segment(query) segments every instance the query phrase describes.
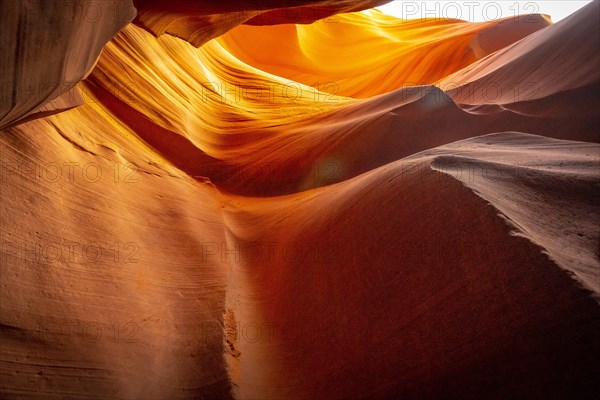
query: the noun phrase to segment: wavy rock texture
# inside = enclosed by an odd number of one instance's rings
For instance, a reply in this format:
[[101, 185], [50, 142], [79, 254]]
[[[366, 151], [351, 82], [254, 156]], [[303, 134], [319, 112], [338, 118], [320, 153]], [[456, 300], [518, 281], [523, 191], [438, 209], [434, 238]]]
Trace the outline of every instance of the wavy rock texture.
[[[416, 20], [403, 22], [374, 10], [367, 13], [354, 13], [337, 16], [333, 19], [310, 25], [279, 25], [259, 30], [249, 26], [242, 25], [218, 39], [237, 58], [263, 70], [288, 79], [321, 88], [326, 92], [346, 96], [363, 98], [389, 92], [402, 87], [433, 84], [480, 59], [549, 25], [549, 21], [541, 16], [513, 18], [485, 23], [472, 23], [449, 19]], [[369, 72], [367, 76], [356, 74], [357, 70]], [[277, 55], [277, 62], [272, 62], [273, 54]]]
[[[136, 14], [131, 0], [111, 0], [72, 2], [56, 1], [43, 2], [35, 0], [9, 1], [0, 3], [2, 15], [2, 28], [0, 32], [0, 44], [2, 51], [0, 70], [2, 97], [0, 104], [0, 128], [6, 127], [30, 114], [44, 115], [48, 107], [58, 111], [74, 107], [81, 104], [80, 97], [74, 88], [90, 71], [104, 46], [117, 32], [131, 21]], [[48, 102], [56, 99], [55, 104], [48, 106]]]
[[[69, 21], [62, 1], [1, 3], [2, 79], [9, 76], [9, 95], [2, 96], [1, 168], [0, 397], [10, 399], [253, 399], [594, 398], [599, 393], [600, 353], [600, 194], [598, 0], [555, 25], [544, 15], [477, 23], [445, 19], [401, 21], [375, 11], [355, 12], [381, 2], [243, 2], [237, 3], [136, 1], [137, 18], [130, 2], [71, 3], [69, 10], [88, 10]], [[14, 82], [53, 82], [33, 97]], [[108, 11], [92, 18], [93, 3]]]
[[168, 34], [182, 38], [196, 46], [200, 46], [210, 40], [241, 24], [260, 25], [309, 23], [329, 17], [338, 13], [359, 11], [389, 2], [385, 0], [359, 0], [317, 1], [293, 0], [270, 0], [257, 2], [245, 0], [219, 3], [203, 0], [190, 1], [182, 0], [136, 0], [136, 7], [140, 10], [135, 23], [158, 36]]

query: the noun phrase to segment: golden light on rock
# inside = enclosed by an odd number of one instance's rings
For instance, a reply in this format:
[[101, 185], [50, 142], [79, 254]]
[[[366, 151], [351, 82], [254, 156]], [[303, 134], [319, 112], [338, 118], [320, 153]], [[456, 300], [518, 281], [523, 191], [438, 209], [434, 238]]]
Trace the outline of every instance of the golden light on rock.
[[372, 9], [385, 1], [279, 1], [227, 3], [155, 0], [76, 2], [25, 0], [0, 4], [0, 159], [1, 272], [0, 279], [0, 399], [195, 399], [592, 398], [599, 392], [600, 320], [599, 95], [600, 69], [598, 0], [554, 25], [544, 14], [476, 23], [444, 18], [401, 20]]

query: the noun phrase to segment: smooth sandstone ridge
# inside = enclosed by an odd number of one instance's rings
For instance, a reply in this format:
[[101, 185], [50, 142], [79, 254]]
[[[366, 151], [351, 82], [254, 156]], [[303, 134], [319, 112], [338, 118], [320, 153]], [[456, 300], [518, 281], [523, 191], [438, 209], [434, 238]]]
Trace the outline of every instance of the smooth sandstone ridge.
[[599, 0], [555, 25], [546, 15], [476, 23], [445, 19], [399, 20], [369, 9], [382, 1], [278, 1], [229, 3], [155, 0], [74, 2], [28, 0], [1, 4], [0, 24], [2, 97], [0, 104], [0, 399], [508, 399], [594, 398], [600, 391], [600, 201]]

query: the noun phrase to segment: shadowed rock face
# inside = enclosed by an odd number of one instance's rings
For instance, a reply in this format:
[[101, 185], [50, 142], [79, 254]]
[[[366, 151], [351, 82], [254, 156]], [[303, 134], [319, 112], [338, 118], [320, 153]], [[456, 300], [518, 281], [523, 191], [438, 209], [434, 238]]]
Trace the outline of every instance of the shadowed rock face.
[[600, 356], [600, 201], [598, 0], [556, 25], [543, 16], [478, 23], [439, 19], [401, 21], [374, 10], [356, 13], [381, 1], [194, 2], [113, 0], [91, 2], [31, 1], [1, 2], [0, 26], [2, 97], [0, 105], [0, 397], [8, 399], [282, 399], [595, 398], [599, 392]]
[[75, 87], [91, 70], [103, 47], [116, 33], [130, 22], [136, 14], [131, 0], [86, 2], [46, 1], [33, 0], [13, 1], [8, 0], [1, 3], [2, 25], [0, 32], [0, 44], [2, 48], [2, 58], [0, 62], [2, 97], [0, 101], [0, 129], [8, 126], [29, 115], [38, 113], [42, 115], [53, 109], [58, 111], [81, 105], [81, 99]]

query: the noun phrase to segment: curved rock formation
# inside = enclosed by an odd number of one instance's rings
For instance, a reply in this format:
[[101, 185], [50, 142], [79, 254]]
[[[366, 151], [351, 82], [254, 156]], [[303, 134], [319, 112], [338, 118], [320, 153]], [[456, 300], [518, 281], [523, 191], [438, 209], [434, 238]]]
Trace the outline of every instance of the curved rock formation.
[[[2, 77], [9, 77], [9, 96], [3, 96], [0, 141], [0, 397], [8, 399], [285, 399], [594, 398], [600, 391], [600, 306], [599, 111], [598, 0], [556, 25], [543, 16], [483, 23], [445, 20], [399, 21], [374, 10], [345, 14], [381, 3], [364, 1], [224, 2], [135, 1], [137, 18], [130, 2], [3, 2], [0, 17]], [[52, 82], [38, 97], [10, 82]], [[95, 26], [88, 22], [95, 3], [103, 11]], [[88, 11], [70, 20], [64, 9]], [[116, 21], [103, 12], [123, 8]], [[77, 86], [81, 97], [68, 97]]]
[[[51, 108], [58, 111], [74, 107], [81, 104], [81, 99], [74, 86], [88, 75], [103, 47], [116, 33], [133, 19], [135, 12], [131, 0], [66, 2], [58, 0], [52, 1], [22, 0], [24, 1], [4, 1], [0, 4], [2, 15], [2, 28], [0, 32], [0, 44], [2, 48], [1, 71], [2, 98], [0, 102], [0, 128], [4, 128], [31, 114], [45, 115]], [[54, 104], [46, 105], [50, 100], [54, 100]]]
[[177, 0], [135, 0], [135, 4], [139, 12], [135, 23], [158, 36], [166, 34], [182, 38], [198, 47], [210, 40], [241, 24], [261, 25], [309, 23], [332, 16], [338, 13], [358, 11], [377, 6], [388, 2], [390, 0], [343, 0], [339, 1], [273, 0], [257, 2], [246, 0], [241, 1], [216, 3], [212, 1], [200, 0], [193, 1]]

